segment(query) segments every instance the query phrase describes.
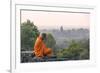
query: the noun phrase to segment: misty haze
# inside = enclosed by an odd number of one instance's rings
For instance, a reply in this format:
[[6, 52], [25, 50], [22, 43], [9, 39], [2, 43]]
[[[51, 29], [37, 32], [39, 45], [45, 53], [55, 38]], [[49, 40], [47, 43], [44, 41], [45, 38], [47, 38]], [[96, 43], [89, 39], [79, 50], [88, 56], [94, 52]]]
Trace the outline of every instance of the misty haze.
[[89, 39], [89, 29], [82, 28], [74, 29], [75, 28], [71, 29], [67, 29], [67, 30], [62, 28], [64, 27], [62, 26], [60, 27], [58, 28], [60, 29], [41, 29], [40, 32], [43, 33], [48, 33], [52, 34], [56, 41], [56, 45], [60, 46], [58, 48], [58, 49], [63, 48], [67, 48], [69, 44], [69, 42], [73, 40], [77, 41], [81, 40], [85, 40]]
[[90, 14], [86, 13], [80, 13], [60, 12], [55, 12], [49, 11], [51, 12], [41, 11], [34, 11], [22, 10], [21, 13], [21, 48], [21, 63], [36, 62], [41, 62], [56, 61], [60, 61], [77, 60], [89, 60], [90, 58], [90, 47], [89, 43], [90, 39], [89, 35], [90, 31]]

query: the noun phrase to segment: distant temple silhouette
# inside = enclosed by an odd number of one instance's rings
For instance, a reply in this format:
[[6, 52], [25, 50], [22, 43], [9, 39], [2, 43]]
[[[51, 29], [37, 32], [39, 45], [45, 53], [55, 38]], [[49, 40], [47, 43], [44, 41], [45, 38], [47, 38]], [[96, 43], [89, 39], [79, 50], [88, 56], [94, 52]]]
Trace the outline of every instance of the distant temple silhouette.
[[60, 27], [60, 28], [61, 33], [62, 32], [64, 31], [63, 26]]

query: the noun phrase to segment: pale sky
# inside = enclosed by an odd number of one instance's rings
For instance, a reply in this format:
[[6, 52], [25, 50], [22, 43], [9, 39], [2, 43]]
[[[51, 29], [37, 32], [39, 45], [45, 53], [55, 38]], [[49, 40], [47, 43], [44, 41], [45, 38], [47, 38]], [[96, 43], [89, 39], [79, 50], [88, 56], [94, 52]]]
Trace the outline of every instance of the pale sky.
[[76, 28], [74, 29], [81, 28], [85, 28], [89, 29], [90, 20], [88, 19], [90, 19], [90, 15], [89, 14], [79, 13], [69, 13], [65, 12], [67, 13], [59, 12], [50, 12], [36, 11], [22, 11], [21, 16], [21, 23], [24, 22], [28, 19], [32, 21], [38, 28], [39, 29], [59, 29], [62, 25], [64, 29], [69, 29]]

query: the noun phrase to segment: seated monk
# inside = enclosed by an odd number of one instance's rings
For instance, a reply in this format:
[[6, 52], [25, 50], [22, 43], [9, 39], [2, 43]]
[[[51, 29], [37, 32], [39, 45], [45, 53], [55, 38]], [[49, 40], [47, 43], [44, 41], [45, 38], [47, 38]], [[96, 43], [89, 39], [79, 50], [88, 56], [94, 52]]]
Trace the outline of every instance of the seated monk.
[[41, 34], [43, 35], [39, 35], [36, 40], [34, 47], [34, 52], [36, 57], [39, 58], [44, 58], [42, 57], [46, 56], [50, 57], [52, 54], [52, 52], [51, 48], [47, 48], [45, 42], [44, 44], [44, 40], [48, 39], [47, 38], [47, 35], [44, 33]]

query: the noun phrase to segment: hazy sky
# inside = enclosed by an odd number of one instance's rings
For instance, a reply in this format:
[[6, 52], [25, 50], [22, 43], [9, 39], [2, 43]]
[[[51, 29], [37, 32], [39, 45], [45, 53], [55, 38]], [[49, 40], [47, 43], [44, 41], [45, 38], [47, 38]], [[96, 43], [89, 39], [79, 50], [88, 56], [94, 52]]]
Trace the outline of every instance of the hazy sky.
[[21, 22], [24, 22], [28, 19], [32, 21], [33, 23], [34, 21], [34, 23], [38, 28], [39, 29], [59, 29], [62, 25], [64, 29], [80, 28], [88, 28], [89, 30], [89, 23], [90, 25], [89, 21], [90, 23], [89, 18], [90, 20], [89, 16], [90, 18], [89, 14], [79, 13], [69, 13], [65, 12], [67, 13], [59, 12], [50, 12], [36, 11], [22, 11], [21, 16]]

